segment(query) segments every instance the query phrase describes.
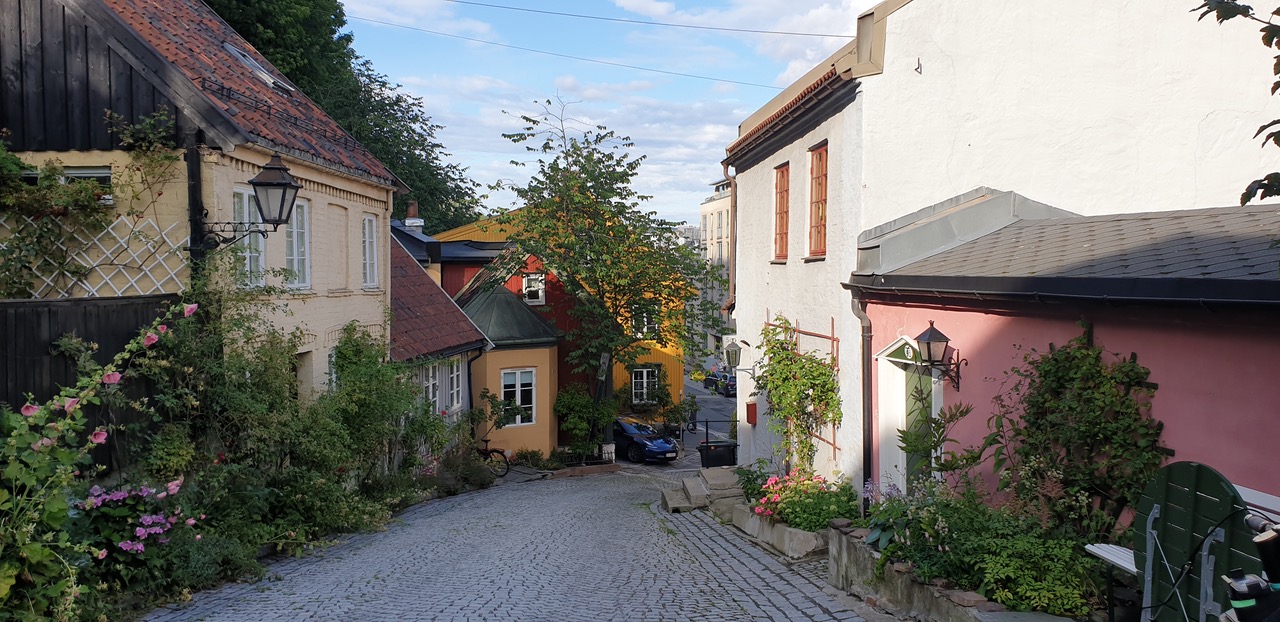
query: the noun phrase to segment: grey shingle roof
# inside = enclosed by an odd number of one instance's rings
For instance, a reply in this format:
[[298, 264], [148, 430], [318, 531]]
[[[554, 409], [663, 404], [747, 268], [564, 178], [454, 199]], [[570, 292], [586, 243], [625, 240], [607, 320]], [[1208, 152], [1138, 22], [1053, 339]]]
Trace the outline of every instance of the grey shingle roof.
[[1280, 205], [1253, 206], [1016, 221], [986, 235], [880, 274], [855, 274], [852, 284], [875, 290], [924, 291], [1097, 298], [1280, 303], [1280, 249], [1272, 243], [1280, 237]]

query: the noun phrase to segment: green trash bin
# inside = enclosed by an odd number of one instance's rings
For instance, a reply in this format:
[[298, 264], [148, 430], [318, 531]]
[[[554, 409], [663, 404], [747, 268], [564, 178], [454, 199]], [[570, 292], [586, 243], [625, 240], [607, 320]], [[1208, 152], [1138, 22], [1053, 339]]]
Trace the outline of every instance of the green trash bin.
[[737, 462], [737, 455], [738, 443], [731, 441], [709, 441], [700, 443], [697, 448], [700, 455], [701, 465], [704, 468], [723, 466], [735, 466]]

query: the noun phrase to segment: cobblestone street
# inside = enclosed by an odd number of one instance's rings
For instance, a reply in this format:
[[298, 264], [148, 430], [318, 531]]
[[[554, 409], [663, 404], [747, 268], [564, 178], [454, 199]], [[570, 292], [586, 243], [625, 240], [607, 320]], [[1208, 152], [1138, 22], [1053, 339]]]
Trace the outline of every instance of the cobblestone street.
[[808, 562], [787, 567], [705, 512], [666, 515], [657, 506], [659, 491], [691, 473], [688, 457], [673, 465], [627, 465], [620, 473], [554, 480], [506, 481], [491, 489], [425, 503], [407, 511], [386, 532], [349, 536], [336, 546], [307, 557], [277, 561], [268, 568], [267, 580], [252, 584], [234, 584], [195, 596], [193, 602], [154, 611], [145, 619], [151, 622], [257, 620], [388, 620], [651, 621], [860, 620], [847, 599], [826, 593], [821, 582], [823, 562]]

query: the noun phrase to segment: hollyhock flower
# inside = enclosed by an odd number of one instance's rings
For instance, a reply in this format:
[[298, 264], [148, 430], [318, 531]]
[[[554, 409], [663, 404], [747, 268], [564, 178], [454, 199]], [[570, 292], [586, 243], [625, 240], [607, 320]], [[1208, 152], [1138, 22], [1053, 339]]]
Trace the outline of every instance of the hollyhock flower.
[[21, 414], [25, 417], [32, 417], [39, 411], [39, 407], [33, 404], [26, 404], [20, 410]]
[[121, 381], [122, 374], [118, 372], [112, 371], [113, 372], [108, 372], [103, 375], [102, 382], [103, 384], [112, 385], [117, 384]]
[[168, 329], [169, 328], [165, 325], [161, 325], [157, 327], [157, 331], [162, 334], [166, 333]]
[[68, 413], [73, 412], [77, 408], [80, 401], [78, 398], [69, 398], [64, 401], [63, 407]]
[[144, 347], [148, 348], [155, 344], [160, 338], [154, 333], [148, 332], [144, 337], [142, 342]]
[[101, 444], [105, 442], [108, 436], [107, 432], [103, 430], [97, 430], [90, 435], [90, 441], [94, 444]]
[[100, 560], [105, 558], [107, 555], [107, 550], [105, 549], [99, 549], [96, 554], [96, 558]]
[[198, 305], [193, 303], [194, 304], [188, 304], [184, 306], [183, 315], [185, 317], [189, 317], [194, 314], [198, 307]]

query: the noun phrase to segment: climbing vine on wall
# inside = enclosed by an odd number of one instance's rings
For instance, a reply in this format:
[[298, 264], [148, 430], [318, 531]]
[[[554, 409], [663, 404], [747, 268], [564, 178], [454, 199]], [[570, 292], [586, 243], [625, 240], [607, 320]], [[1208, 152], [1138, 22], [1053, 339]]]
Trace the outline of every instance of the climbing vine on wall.
[[830, 357], [822, 357], [815, 353], [799, 351], [796, 330], [784, 316], [777, 316], [773, 322], [766, 325], [761, 332], [762, 363], [755, 377], [756, 393], [765, 395], [770, 407], [769, 427], [781, 440], [777, 448], [793, 465], [803, 468], [811, 468], [816, 450], [812, 438], [822, 425], [839, 423], [841, 416], [841, 406], [835, 361]]
[[[135, 226], [146, 217], [158, 222], [156, 206], [168, 185], [178, 178], [180, 154], [173, 148], [173, 118], [163, 110], [131, 125], [121, 116], [108, 112], [105, 121], [129, 155], [129, 161], [115, 173], [111, 187], [104, 186], [93, 180], [67, 176], [60, 163], [54, 159], [33, 170], [7, 149], [0, 134], [0, 221], [5, 221], [8, 236], [0, 240], [0, 298], [31, 298], [39, 295], [41, 281], [46, 279], [57, 284], [73, 283], [84, 278], [92, 268], [75, 259], [95, 238], [112, 225], [118, 204], [135, 225], [130, 237], [151, 247], [150, 255], [133, 259], [144, 266], [160, 248]], [[115, 256], [98, 258], [101, 265], [119, 265], [120, 249]]]

